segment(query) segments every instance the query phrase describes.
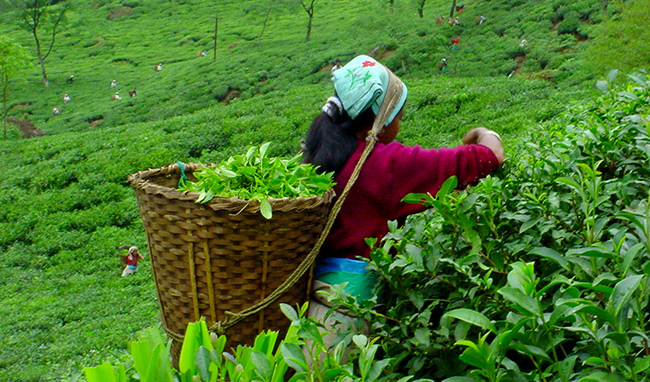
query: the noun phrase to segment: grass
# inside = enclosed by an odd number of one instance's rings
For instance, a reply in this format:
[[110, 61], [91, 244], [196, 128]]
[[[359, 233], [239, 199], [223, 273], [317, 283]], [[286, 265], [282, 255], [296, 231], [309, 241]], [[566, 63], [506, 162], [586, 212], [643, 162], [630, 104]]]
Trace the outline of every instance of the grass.
[[[147, 260], [134, 277], [120, 279], [118, 245], [135, 244], [147, 255], [146, 241], [134, 196], [125, 180], [129, 173], [182, 161], [215, 162], [244, 150], [248, 145], [274, 141], [272, 155], [294, 154], [310, 122], [332, 90], [328, 78], [328, 65], [337, 57], [345, 61], [357, 54], [375, 52], [409, 85], [409, 98], [399, 138], [404, 143], [433, 147], [458, 144], [465, 129], [483, 124], [500, 132], [507, 146], [520, 144], [537, 125], [563, 111], [569, 102], [579, 102], [594, 95], [593, 80], [598, 74], [584, 69], [583, 44], [574, 34], [557, 34], [558, 14], [578, 7], [586, 12], [586, 22], [578, 25], [590, 34], [601, 16], [590, 0], [577, 3], [547, 0], [510, 6], [508, 1], [468, 2], [460, 29], [436, 24], [433, 16], [448, 13], [448, 1], [427, 1], [424, 19], [418, 19], [415, 4], [395, 5], [391, 11], [386, 1], [317, 1], [312, 39], [305, 43], [307, 16], [298, 5], [280, 1], [221, 1], [217, 4], [196, 0], [129, 2], [98, 0], [73, 4], [67, 26], [46, 64], [52, 87], [44, 89], [37, 66], [26, 71], [11, 85], [11, 116], [28, 119], [51, 135], [23, 141], [15, 128], [10, 128], [10, 139], [0, 141], [0, 258], [0, 313], [4, 318], [0, 323], [0, 379], [27, 381], [60, 380], [77, 375], [82, 367], [120, 359], [125, 355], [126, 342], [136, 331], [159, 323], [155, 289]], [[0, 1], [0, 30], [31, 49], [31, 37], [18, 28], [7, 3]], [[211, 45], [216, 13], [219, 17], [218, 58], [212, 61]], [[73, 97], [60, 116], [49, 117], [53, 106], [60, 106], [63, 92]], [[531, 45], [519, 63], [518, 43], [527, 37]], [[450, 61], [449, 70], [441, 74], [436, 63], [444, 56]], [[450, 53], [448, 39], [460, 36], [459, 51]], [[483, 12], [489, 20], [479, 27], [470, 21]], [[242, 95], [226, 103], [221, 101], [232, 88]], [[125, 98], [121, 102], [109, 100], [116, 89]], [[135, 85], [139, 95], [132, 99], [125, 93]], [[75, 84], [66, 85], [63, 78], [75, 74]], [[261, 36], [266, 11], [271, 9], [269, 21]], [[153, 72], [153, 64], [163, 62], [163, 72]], [[112, 12], [123, 12], [124, 17], [109, 19]], [[112, 79], [119, 81], [117, 89], [108, 88]], [[196, 53], [208, 49], [208, 57], [196, 57]]]

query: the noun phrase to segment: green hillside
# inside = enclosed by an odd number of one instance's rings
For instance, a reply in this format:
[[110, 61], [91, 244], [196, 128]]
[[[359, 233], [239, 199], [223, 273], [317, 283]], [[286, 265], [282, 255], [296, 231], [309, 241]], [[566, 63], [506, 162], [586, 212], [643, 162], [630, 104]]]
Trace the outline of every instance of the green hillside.
[[[508, 148], [514, 149], [543, 122], [564, 111], [569, 104], [586, 102], [596, 94], [595, 81], [607, 73], [607, 64], [595, 71], [591, 65], [599, 60], [590, 54], [592, 39], [635, 2], [613, 2], [603, 11], [601, 0], [467, 1], [458, 25], [438, 24], [435, 17], [449, 14], [450, 1], [430, 0], [425, 3], [423, 19], [418, 16], [418, 2], [366, 0], [316, 0], [311, 40], [305, 41], [308, 18], [298, 1], [119, 1], [98, 0], [70, 3], [66, 22], [45, 65], [51, 85], [45, 89], [37, 62], [10, 82], [9, 116], [30, 122], [49, 135], [24, 140], [19, 129], [10, 123], [7, 139], [0, 140], [0, 292], [0, 336], [0, 380], [19, 381], [59, 380], [77, 375], [82, 367], [125, 358], [126, 342], [136, 331], [158, 324], [158, 305], [149, 265], [145, 262], [136, 276], [121, 279], [117, 246], [137, 245], [147, 254], [145, 237], [133, 192], [125, 182], [128, 174], [180, 161], [216, 162], [251, 145], [273, 140], [272, 155], [287, 155], [296, 152], [307, 127], [331, 92], [329, 68], [336, 57], [345, 62], [358, 54], [372, 54], [405, 80], [410, 94], [398, 140], [427, 147], [458, 144], [465, 130], [482, 124], [500, 132]], [[24, 31], [9, 1], [0, 1], [0, 36], [8, 36], [33, 52], [31, 35]], [[217, 59], [212, 59], [215, 15], [218, 19]], [[442, 57], [450, 62], [445, 71], [437, 69]], [[450, 41], [456, 37], [460, 42], [452, 53]], [[127, 91], [137, 86], [137, 97], [130, 98]], [[482, 25], [474, 22], [482, 13], [487, 19]], [[61, 97], [68, 92], [72, 100], [64, 105]], [[61, 108], [61, 115], [51, 116], [53, 106]], [[110, 100], [116, 90], [124, 99]], [[152, 69], [162, 62], [162, 72]], [[64, 83], [73, 74], [74, 84]], [[118, 87], [108, 87], [114, 78]], [[206, 57], [196, 55], [206, 49]]]
[[[576, 83], [594, 76], [579, 68], [578, 57], [590, 35], [604, 16], [599, 1], [471, 1], [459, 15], [460, 25], [436, 24], [438, 15], [448, 15], [451, 1], [427, 1], [422, 18], [418, 17], [416, 2], [396, 2], [391, 9], [386, 1], [358, 1], [316, 1], [311, 39], [305, 42], [308, 17], [297, 1], [263, 2], [150, 1], [146, 2], [94, 1], [88, 4], [74, 3], [66, 13], [67, 19], [58, 33], [55, 46], [45, 63], [51, 86], [45, 90], [37, 62], [14, 87], [10, 101], [10, 116], [25, 117], [47, 133], [60, 133], [137, 122], [160, 120], [210, 107], [223, 107], [223, 102], [234, 95], [249, 98], [259, 94], [285, 91], [300, 84], [328, 83], [327, 69], [336, 57], [346, 61], [359, 53], [372, 53], [399, 75], [422, 79], [439, 77], [438, 62], [444, 57], [450, 63], [444, 75], [451, 77], [506, 77], [511, 73], [520, 78], [547, 78], [558, 84], [573, 76]], [[28, 49], [33, 50], [33, 37], [20, 28], [16, 14], [6, 0], [2, 6], [2, 29]], [[216, 15], [218, 19], [216, 61], [213, 52]], [[455, 52], [450, 50], [450, 42], [457, 37], [460, 41]], [[50, 117], [54, 106], [63, 110], [60, 116]], [[124, 98], [120, 101], [110, 101], [116, 90]], [[487, 21], [477, 26], [475, 19], [484, 14]], [[131, 99], [127, 92], [137, 86], [137, 96]], [[65, 84], [65, 78], [74, 74], [74, 84]], [[70, 93], [71, 101], [64, 105], [61, 98]], [[163, 63], [163, 71], [155, 72], [153, 67]], [[114, 78], [118, 85], [113, 89], [108, 86]], [[196, 57], [204, 50], [209, 54], [205, 57]], [[523, 38], [528, 42], [523, 48], [519, 46]], [[43, 43], [50, 40], [44, 32]]]

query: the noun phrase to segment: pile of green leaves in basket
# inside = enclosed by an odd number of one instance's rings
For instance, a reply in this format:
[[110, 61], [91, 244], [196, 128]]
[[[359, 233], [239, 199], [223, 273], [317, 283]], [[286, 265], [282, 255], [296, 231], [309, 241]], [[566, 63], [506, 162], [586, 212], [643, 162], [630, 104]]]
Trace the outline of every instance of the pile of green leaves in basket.
[[334, 185], [332, 173], [318, 173], [315, 166], [303, 162], [303, 156], [299, 154], [291, 158], [270, 157], [266, 155], [271, 143], [265, 143], [258, 147], [254, 146], [249, 148], [245, 154], [235, 155], [225, 160], [219, 165], [214, 167], [206, 166], [193, 173], [197, 180], [196, 182], [182, 181], [179, 191], [199, 192], [198, 203], [206, 203], [215, 197], [237, 197], [243, 200], [257, 200], [260, 204], [260, 213], [269, 220], [272, 216], [272, 208], [269, 198], [290, 198], [320, 196]]

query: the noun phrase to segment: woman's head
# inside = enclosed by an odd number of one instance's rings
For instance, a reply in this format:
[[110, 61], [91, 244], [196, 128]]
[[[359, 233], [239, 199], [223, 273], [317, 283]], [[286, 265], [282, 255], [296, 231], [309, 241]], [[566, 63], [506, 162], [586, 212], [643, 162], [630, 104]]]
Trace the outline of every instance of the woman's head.
[[390, 70], [369, 56], [361, 55], [353, 59], [340, 70], [333, 73], [332, 78], [337, 96], [340, 100], [344, 109], [353, 120], [366, 109], [371, 108], [375, 115], [379, 115], [380, 110], [385, 101], [391, 104], [382, 127], [389, 125], [403, 106], [407, 97], [407, 89], [400, 79], [393, 74]]
[[303, 147], [305, 154], [305, 162], [320, 166], [321, 171], [339, 172], [357, 147], [357, 140], [365, 137], [372, 128], [382, 143], [387, 143], [393, 140], [399, 128], [399, 122], [407, 94], [407, 88], [391, 71], [369, 56], [358, 56], [332, 75], [336, 95], [328, 99], [320, 114], [313, 121]]

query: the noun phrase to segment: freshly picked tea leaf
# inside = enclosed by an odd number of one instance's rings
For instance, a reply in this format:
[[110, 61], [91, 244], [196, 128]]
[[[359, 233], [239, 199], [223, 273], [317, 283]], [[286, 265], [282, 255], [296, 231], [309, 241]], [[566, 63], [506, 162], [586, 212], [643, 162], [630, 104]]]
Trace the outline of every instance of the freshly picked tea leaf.
[[182, 181], [179, 190], [200, 193], [197, 202], [204, 203], [209, 202], [214, 196], [225, 197], [237, 197], [243, 200], [258, 200], [260, 204], [260, 213], [269, 220], [272, 216], [272, 208], [268, 198], [291, 198], [316, 196], [321, 195], [334, 186], [333, 173], [317, 173], [315, 165], [303, 163], [302, 154], [297, 155], [292, 158], [268, 157], [267, 153], [270, 143], [266, 143], [258, 147], [254, 146], [249, 148], [245, 154], [232, 156], [215, 167], [204, 167], [194, 172], [197, 182]]

